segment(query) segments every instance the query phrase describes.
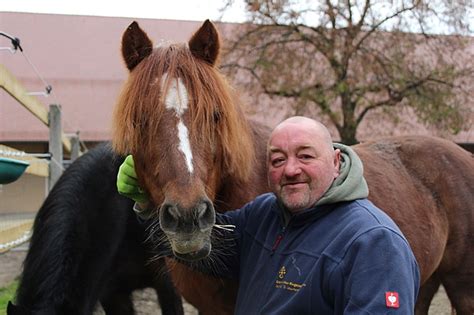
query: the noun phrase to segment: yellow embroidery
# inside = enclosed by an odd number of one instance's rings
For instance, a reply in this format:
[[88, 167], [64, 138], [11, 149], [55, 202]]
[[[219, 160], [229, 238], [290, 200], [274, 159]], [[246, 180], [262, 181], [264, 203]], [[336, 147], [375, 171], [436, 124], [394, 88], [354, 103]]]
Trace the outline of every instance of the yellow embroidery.
[[281, 289], [285, 289], [287, 290], [296, 292], [300, 290], [301, 288], [306, 286], [306, 284], [302, 283], [303, 284], [296, 283], [289, 281], [284, 281], [276, 280], [275, 284], [275, 288]]
[[[275, 282], [275, 288], [280, 289], [284, 289], [290, 291], [296, 292], [300, 290], [301, 288], [306, 286], [304, 283], [300, 284], [289, 281], [279, 280], [277, 279]], [[282, 280], [285, 276], [287, 272], [285, 266], [282, 266], [278, 272], [278, 278]]]
[[286, 273], [286, 269], [285, 266], [282, 266], [281, 269], [280, 269], [278, 274], [280, 279], [283, 279]]

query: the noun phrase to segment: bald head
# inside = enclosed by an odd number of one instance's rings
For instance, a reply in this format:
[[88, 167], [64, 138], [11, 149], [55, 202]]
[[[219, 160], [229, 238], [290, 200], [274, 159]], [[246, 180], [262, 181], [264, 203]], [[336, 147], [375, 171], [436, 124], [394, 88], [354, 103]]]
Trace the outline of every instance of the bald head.
[[319, 143], [325, 145], [328, 149], [332, 150], [333, 146], [331, 136], [327, 128], [321, 123], [313, 119], [307, 117], [299, 116], [294, 116], [285, 120], [280, 123], [275, 127], [270, 135], [268, 143], [268, 149], [270, 150], [272, 140], [274, 136], [288, 129], [298, 129], [304, 132], [313, 137], [317, 137]]

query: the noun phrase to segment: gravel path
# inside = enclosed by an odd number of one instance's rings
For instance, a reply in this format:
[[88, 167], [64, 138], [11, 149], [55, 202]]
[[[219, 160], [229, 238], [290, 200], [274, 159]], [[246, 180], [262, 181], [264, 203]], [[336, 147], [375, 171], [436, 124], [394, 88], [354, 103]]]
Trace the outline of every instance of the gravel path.
[[[26, 250], [13, 250], [0, 255], [0, 287], [4, 286], [15, 279], [20, 274], [22, 262], [26, 254]], [[157, 304], [157, 299], [155, 291], [150, 289], [134, 291], [134, 302], [137, 315], [162, 314]], [[429, 315], [450, 315], [451, 313], [450, 305], [443, 288], [441, 288], [435, 297], [430, 308]], [[192, 306], [184, 301], [185, 315], [196, 315], [199, 313]], [[98, 309], [94, 314], [95, 315], [105, 314], [104, 313], [99, 306]]]

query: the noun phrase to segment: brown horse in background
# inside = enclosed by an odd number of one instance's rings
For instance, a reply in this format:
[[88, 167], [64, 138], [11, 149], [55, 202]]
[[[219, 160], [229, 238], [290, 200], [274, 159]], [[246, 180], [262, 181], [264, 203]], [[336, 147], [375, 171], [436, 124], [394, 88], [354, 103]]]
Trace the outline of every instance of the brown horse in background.
[[[134, 21], [122, 37], [122, 53], [130, 74], [119, 99], [114, 118], [113, 148], [120, 154], [133, 154], [140, 183], [146, 190], [155, 208], [151, 221], [158, 221], [168, 240], [174, 255], [187, 260], [195, 260], [213, 256], [214, 251], [225, 251], [225, 248], [214, 248], [213, 238], [218, 230], [215, 224], [215, 212], [238, 208], [257, 195], [267, 191], [265, 144], [269, 130], [247, 120], [233, 91], [216, 67], [220, 46], [218, 34], [212, 23], [207, 20], [186, 44], [173, 44], [153, 48], [151, 41]], [[422, 285], [416, 309], [416, 314], [426, 314], [432, 297], [441, 283], [445, 286], [448, 295], [458, 314], [472, 314], [474, 310], [473, 294], [474, 288], [472, 234], [473, 229], [474, 161], [470, 154], [449, 141], [428, 137], [400, 137], [365, 143], [354, 147], [364, 162], [365, 174], [370, 190], [370, 199], [394, 219], [408, 239], [420, 266]], [[175, 284], [184, 297], [202, 312], [208, 314], [231, 314], [234, 306], [237, 283], [202, 275], [178, 263], [173, 263], [172, 274]]]

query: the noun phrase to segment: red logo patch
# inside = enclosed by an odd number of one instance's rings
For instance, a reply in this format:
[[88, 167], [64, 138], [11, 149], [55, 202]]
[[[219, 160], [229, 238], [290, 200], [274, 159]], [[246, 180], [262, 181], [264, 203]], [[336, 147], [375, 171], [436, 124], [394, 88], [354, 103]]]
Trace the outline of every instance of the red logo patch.
[[386, 302], [386, 306], [390, 308], [399, 308], [399, 297], [397, 292], [386, 292], [385, 294]]

